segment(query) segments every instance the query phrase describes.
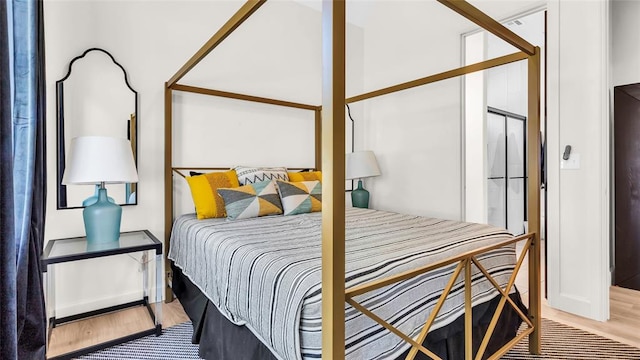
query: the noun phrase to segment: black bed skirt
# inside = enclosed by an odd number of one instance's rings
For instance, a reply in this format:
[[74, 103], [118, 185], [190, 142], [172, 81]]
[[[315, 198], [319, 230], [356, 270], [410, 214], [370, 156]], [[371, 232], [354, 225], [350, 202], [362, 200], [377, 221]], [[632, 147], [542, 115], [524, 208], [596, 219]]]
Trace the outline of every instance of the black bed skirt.
[[[224, 317], [208, 299], [172, 262], [173, 275], [172, 286], [173, 291], [181, 303], [185, 311], [192, 321], [194, 327], [192, 342], [199, 345], [199, 357], [209, 360], [277, 360], [271, 352], [246, 326], [237, 326]], [[443, 359], [451, 360], [464, 359], [464, 316], [460, 316], [451, 324], [430, 332], [427, 336], [423, 345]], [[492, 337], [485, 354], [489, 355], [514, 338], [521, 323], [521, 319], [515, 311], [507, 304], [504, 308]], [[479, 346], [500, 299], [500, 294], [492, 300], [473, 307], [473, 342], [474, 354]], [[522, 303], [520, 295], [517, 291], [510, 295], [516, 304], [526, 313], [527, 309]], [[431, 359], [419, 352], [415, 359]], [[397, 359], [405, 359], [407, 352]]]

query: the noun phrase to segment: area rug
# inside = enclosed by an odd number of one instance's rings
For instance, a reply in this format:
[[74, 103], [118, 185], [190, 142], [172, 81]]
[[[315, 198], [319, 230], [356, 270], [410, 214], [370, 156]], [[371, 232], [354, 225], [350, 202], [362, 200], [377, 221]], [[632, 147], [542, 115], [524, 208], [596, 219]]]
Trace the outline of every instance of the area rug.
[[[547, 359], [600, 359], [635, 360], [640, 359], [640, 349], [593, 334], [545, 319], [542, 321], [542, 355], [530, 355], [526, 338], [502, 358], [510, 360]], [[152, 360], [199, 359], [197, 345], [191, 344], [192, 324], [188, 322], [163, 330], [162, 336], [157, 337], [152, 335], [120, 345], [86, 355], [80, 358], [86, 360], [117, 360], [121, 359]]]
[[191, 339], [193, 330], [190, 322], [187, 322], [164, 329], [161, 336], [151, 335], [119, 345], [82, 356], [78, 359], [97, 360], [118, 360], [122, 359], [137, 360], [163, 360], [186, 359], [201, 359], [198, 355], [198, 345], [192, 344]]
[[541, 355], [530, 355], [528, 351], [528, 338], [525, 338], [503, 357], [503, 359], [516, 360], [541, 359], [570, 359], [574, 360], [583, 359], [605, 359], [636, 360], [640, 360], [640, 349], [594, 334], [543, 318], [542, 323]]

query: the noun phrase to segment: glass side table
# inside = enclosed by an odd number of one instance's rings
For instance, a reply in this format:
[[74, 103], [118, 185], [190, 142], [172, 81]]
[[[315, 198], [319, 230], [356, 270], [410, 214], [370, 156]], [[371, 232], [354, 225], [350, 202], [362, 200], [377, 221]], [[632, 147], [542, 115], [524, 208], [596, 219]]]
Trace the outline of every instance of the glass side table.
[[[161, 318], [162, 314], [162, 243], [147, 230], [120, 233], [120, 241], [94, 247], [89, 247], [86, 241], [86, 237], [80, 237], [50, 240], [47, 245], [41, 258], [41, 267], [43, 272], [46, 291], [46, 309], [49, 320], [48, 339], [50, 338], [53, 328], [61, 324], [85, 318], [136, 306], [145, 306], [154, 324], [153, 328], [63, 354], [49, 359], [71, 359], [92, 352], [145, 336], [154, 334], [158, 337], [162, 332]], [[143, 298], [139, 300], [60, 318], [56, 318], [55, 295], [55, 264], [136, 252], [148, 252], [155, 251], [155, 268], [156, 295], [155, 312], [149, 302], [148, 260], [143, 262]]]

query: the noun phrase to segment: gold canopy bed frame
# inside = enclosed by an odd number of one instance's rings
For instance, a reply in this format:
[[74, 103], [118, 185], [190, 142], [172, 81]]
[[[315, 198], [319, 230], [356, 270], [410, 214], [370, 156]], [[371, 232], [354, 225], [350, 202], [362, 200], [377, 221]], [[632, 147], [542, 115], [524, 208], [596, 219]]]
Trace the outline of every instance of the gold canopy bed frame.
[[[346, 5], [344, 1], [324, 1], [322, 14], [323, 42], [323, 76], [322, 105], [310, 105], [178, 84], [184, 76], [259, 8], [267, 0], [248, 0], [165, 84], [165, 255], [168, 251], [173, 221], [173, 174], [186, 170], [224, 170], [220, 168], [174, 167], [172, 153], [172, 134], [173, 130], [172, 95], [174, 91], [188, 92], [315, 111], [315, 168], [323, 171], [322, 233], [322, 353], [324, 359], [345, 359], [345, 301], [400, 337], [412, 346], [408, 359], [413, 359], [419, 351], [435, 359], [439, 357], [421, 345], [460, 272], [465, 275], [465, 359], [473, 359], [472, 330], [471, 275], [472, 265], [476, 266], [500, 293], [501, 298], [475, 358], [480, 359], [487, 356], [484, 352], [503, 308], [508, 301], [528, 327], [488, 358], [492, 359], [501, 357], [518, 342], [528, 335], [530, 353], [537, 354], [541, 352], [540, 225], [540, 196], [539, 192], [540, 174], [540, 50], [467, 2], [460, 0], [437, 0], [441, 3], [517, 48], [519, 52], [348, 98], [345, 93], [346, 84], [345, 63]], [[472, 251], [420, 268], [345, 290], [345, 105], [360, 101], [522, 60], [528, 61], [528, 94], [527, 159], [528, 169], [527, 208], [529, 233], [497, 244]], [[458, 264], [417, 340], [408, 337], [355, 301], [355, 296], [452, 264]], [[490, 276], [477, 259], [479, 254], [518, 242], [525, 242], [507, 286], [503, 288]], [[528, 315], [524, 314], [508, 296], [514, 284], [516, 276], [528, 254]], [[169, 284], [172, 275], [169, 260], [165, 257], [166, 301], [171, 301], [172, 294]]]

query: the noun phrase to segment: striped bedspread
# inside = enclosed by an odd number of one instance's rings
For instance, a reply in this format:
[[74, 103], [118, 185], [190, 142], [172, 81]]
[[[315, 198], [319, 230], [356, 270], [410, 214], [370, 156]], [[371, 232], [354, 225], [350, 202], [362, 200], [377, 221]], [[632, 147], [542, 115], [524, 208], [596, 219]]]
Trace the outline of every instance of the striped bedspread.
[[[193, 214], [180, 216], [174, 223], [169, 257], [208, 297], [231, 322], [247, 326], [279, 359], [321, 359], [321, 213], [290, 216], [274, 216], [232, 221], [224, 219], [196, 220]], [[474, 249], [508, 239], [512, 236], [505, 230], [485, 225], [429, 218], [365, 209], [351, 209], [347, 210], [346, 235], [346, 288], [426, 265]], [[452, 265], [360, 296], [356, 300], [407, 334], [417, 336], [456, 265]], [[387, 359], [396, 357], [408, 348], [407, 344], [346, 303], [346, 358], [351, 359]], [[479, 257], [481, 262], [500, 284], [506, 284], [515, 264], [515, 251], [513, 245]], [[436, 329], [448, 324], [464, 313], [464, 283], [461, 275], [432, 328]], [[499, 294], [474, 266], [473, 297], [474, 306], [490, 299]]]

